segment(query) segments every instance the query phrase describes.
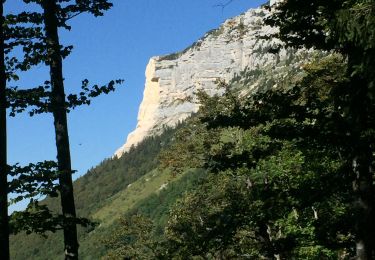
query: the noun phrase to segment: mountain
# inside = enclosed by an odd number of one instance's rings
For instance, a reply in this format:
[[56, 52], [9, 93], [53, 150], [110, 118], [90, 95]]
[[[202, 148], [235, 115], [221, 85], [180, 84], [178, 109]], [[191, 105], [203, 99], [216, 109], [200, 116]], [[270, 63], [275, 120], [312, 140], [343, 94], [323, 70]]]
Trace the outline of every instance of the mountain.
[[[247, 93], [276, 87], [289, 79], [291, 73], [294, 77], [302, 73], [302, 65], [311, 60], [318, 58], [324, 54], [311, 50], [302, 49], [298, 50], [281, 48], [278, 52], [273, 51], [281, 45], [278, 39], [264, 37], [278, 30], [264, 25], [262, 20], [270, 14], [265, 8], [257, 8], [228, 20], [217, 29], [211, 31], [191, 46], [181, 52], [151, 58], [146, 69], [146, 80], [143, 100], [139, 110], [137, 127], [128, 137], [127, 141], [116, 153], [114, 157], [104, 161], [74, 183], [78, 216], [91, 218], [100, 224], [93, 230], [80, 229], [80, 259], [99, 259], [108, 252], [104, 245], [106, 238], [116, 231], [120, 218], [127, 214], [140, 212], [154, 220], [156, 232], [162, 233], [171, 207], [187, 192], [195, 187], [201, 176], [198, 170], [188, 170], [177, 176], [172, 175], [169, 171], [159, 169], [158, 157], [161, 150], [173, 144], [175, 131], [172, 127], [184, 127], [179, 124], [199, 109], [196, 93], [200, 89], [211, 95], [223, 92], [217, 86], [217, 81], [226, 81], [238, 89], [240, 95]], [[60, 259], [63, 246], [61, 232], [49, 234], [47, 239], [34, 235], [19, 234], [11, 238], [13, 259]], [[58, 210], [58, 200], [47, 199], [45, 202], [53, 209]], [[21, 243], [23, 248], [19, 250]]]
[[277, 84], [277, 79], [283, 76], [292, 69], [298, 69], [307, 59], [312, 57], [313, 50], [294, 50], [282, 48], [279, 52], [273, 52], [281, 43], [277, 38], [264, 39], [260, 37], [269, 35], [278, 30], [263, 24], [263, 20], [270, 12], [261, 7], [256, 9], [252, 9], [236, 17], [227, 20], [218, 28], [207, 33], [199, 40], [189, 47], [182, 51], [164, 56], [156, 56], [151, 58], [147, 66], [145, 75], [146, 79], [143, 99], [138, 112], [138, 121], [136, 129], [128, 135], [126, 143], [116, 151], [115, 155], [119, 157], [125, 152], [148, 136], [160, 134], [165, 126], [174, 126], [198, 110], [199, 106], [197, 102], [195, 93], [199, 90], [203, 90], [211, 95], [221, 92], [217, 87], [217, 80], [231, 81], [236, 75], [244, 72], [248, 75], [252, 75], [254, 81], [245, 83], [251, 89], [255, 89], [259, 86], [264, 86], [265, 79], [269, 81], [267, 85], [271, 84], [271, 79], [276, 79], [273, 84]]

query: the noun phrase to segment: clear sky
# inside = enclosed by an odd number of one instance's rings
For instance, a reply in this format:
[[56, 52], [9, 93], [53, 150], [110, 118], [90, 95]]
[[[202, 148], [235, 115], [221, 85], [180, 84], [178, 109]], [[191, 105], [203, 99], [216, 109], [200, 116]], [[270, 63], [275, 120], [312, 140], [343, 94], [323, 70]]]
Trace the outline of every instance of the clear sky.
[[[228, 0], [113, 0], [114, 7], [102, 17], [96, 18], [85, 14], [72, 19], [72, 31], [61, 31], [61, 42], [74, 45], [73, 53], [64, 62], [64, 74], [67, 93], [79, 91], [81, 80], [87, 78], [92, 83], [104, 84], [112, 79], [124, 79], [125, 83], [113, 93], [95, 99], [91, 105], [81, 107], [71, 112], [68, 118], [73, 168], [77, 170], [75, 178], [80, 176], [106, 158], [111, 157], [117, 148], [124, 144], [127, 136], [136, 126], [138, 108], [142, 98], [145, 78], [144, 77], [145, 68], [150, 57], [171, 53], [182, 50], [203, 36], [205, 32], [218, 27], [226, 19], [237, 15], [253, 7], [257, 7], [266, 1], [252, 0], [235, 0], [224, 9], [215, 6]], [[10, 165], [17, 162], [24, 164], [46, 160], [54, 160], [56, 156], [52, 115], [40, 115], [30, 118], [26, 115], [19, 115], [8, 120], [8, 151]], [[36, 69], [21, 75], [21, 80], [16, 84], [25, 87], [38, 86], [48, 79], [48, 69], [41, 65]], [[25, 10], [20, 0], [8, 0], [5, 12]]]

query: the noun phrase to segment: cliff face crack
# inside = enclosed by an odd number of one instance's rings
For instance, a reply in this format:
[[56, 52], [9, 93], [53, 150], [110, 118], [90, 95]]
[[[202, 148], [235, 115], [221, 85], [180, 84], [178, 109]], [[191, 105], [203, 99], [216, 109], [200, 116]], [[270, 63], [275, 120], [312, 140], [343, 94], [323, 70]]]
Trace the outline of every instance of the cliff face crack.
[[151, 79], [151, 82], [158, 82], [160, 78], [159, 77], [155, 77]]
[[163, 126], [173, 126], [198, 110], [199, 104], [188, 102], [195, 99], [195, 94], [198, 89], [203, 89], [211, 95], [221, 94], [215, 83], [217, 79], [224, 80], [228, 82], [232, 81], [236, 87], [245, 88], [240, 93], [245, 93], [261, 87], [265, 88], [274, 87], [281, 78], [291, 70], [298, 70], [302, 63], [306, 63], [306, 57], [313, 57], [312, 50], [293, 50], [281, 49], [277, 54], [267, 52], [281, 42], [277, 39], [259, 39], [258, 35], [270, 35], [278, 30], [264, 25], [262, 20], [269, 14], [267, 10], [261, 8], [251, 9], [242, 15], [228, 20], [218, 29], [211, 31], [196, 43], [181, 52], [163, 56], [151, 57], [146, 69], [146, 79], [143, 100], [139, 108], [137, 128], [128, 137], [126, 143], [114, 153], [118, 157], [148, 136], [160, 134], [163, 130]]

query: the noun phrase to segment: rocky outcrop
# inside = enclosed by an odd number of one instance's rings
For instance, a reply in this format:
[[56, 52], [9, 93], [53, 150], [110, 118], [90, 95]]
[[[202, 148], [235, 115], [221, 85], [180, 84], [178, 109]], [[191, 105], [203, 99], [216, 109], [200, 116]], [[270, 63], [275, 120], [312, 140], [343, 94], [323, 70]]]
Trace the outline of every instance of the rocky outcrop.
[[162, 131], [164, 126], [173, 126], [198, 110], [199, 106], [194, 98], [197, 90], [202, 89], [212, 95], [220, 92], [215, 82], [219, 79], [229, 81], [242, 73], [248, 76], [246, 84], [248, 89], [255, 89], [263, 85], [275, 85], [279, 76], [292, 68], [298, 69], [302, 61], [311, 56], [311, 51], [281, 49], [276, 55], [269, 51], [275, 49], [281, 44], [277, 39], [263, 39], [259, 36], [269, 35], [277, 30], [263, 24], [264, 17], [268, 15], [268, 11], [262, 8], [252, 9], [237, 17], [228, 20], [219, 28], [208, 32], [204, 37], [182, 52], [163, 56], [157, 56], [150, 59], [146, 71], [146, 80], [143, 100], [139, 110], [137, 127], [128, 137], [126, 142], [115, 154], [119, 157], [132, 146], [137, 144], [147, 136], [158, 134]]

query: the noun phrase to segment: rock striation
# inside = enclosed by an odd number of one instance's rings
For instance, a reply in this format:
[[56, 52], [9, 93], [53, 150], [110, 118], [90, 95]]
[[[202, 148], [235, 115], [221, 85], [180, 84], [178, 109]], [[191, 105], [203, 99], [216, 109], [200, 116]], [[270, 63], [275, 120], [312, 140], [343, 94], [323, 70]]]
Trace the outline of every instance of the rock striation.
[[294, 50], [282, 48], [278, 53], [270, 51], [278, 48], [281, 44], [278, 39], [266, 39], [259, 37], [275, 33], [277, 29], [264, 25], [263, 20], [270, 12], [261, 7], [256, 9], [252, 9], [234, 18], [227, 20], [217, 29], [210, 31], [201, 39], [188, 48], [181, 52], [163, 56], [152, 57], [147, 66], [145, 75], [146, 79], [143, 100], [139, 108], [137, 128], [129, 134], [126, 143], [116, 151], [115, 155], [119, 157], [125, 152], [148, 136], [160, 134], [165, 126], [173, 126], [185, 119], [198, 110], [199, 106], [195, 98], [195, 94], [198, 90], [202, 89], [212, 95], [220, 94], [221, 90], [217, 88], [217, 79], [228, 82], [241, 75], [247, 75], [246, 87], [250, 90], [255, 90], [262, 86], [273, 86], [292, 69], [298, 69], [307, 58], [312, 56], [313, 50]]

